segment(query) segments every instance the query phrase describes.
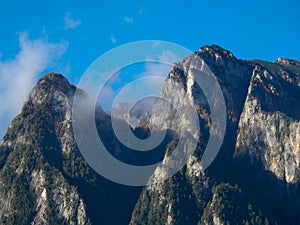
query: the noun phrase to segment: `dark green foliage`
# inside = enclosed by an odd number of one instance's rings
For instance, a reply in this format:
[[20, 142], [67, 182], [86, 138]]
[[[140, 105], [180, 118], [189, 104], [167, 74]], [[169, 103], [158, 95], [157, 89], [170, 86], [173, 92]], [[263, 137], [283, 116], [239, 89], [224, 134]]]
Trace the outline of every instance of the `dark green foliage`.
[[208, 223], [209, 224], [213, 224], [213, 217], [218, 218], [221, 223], [234, 225], [245, 224], [261, 225], [269, 222], [268, 218], [264, 217], [260, 210], [255, 210], [253, 206], [249, 203], [245, 199], [241, 190], [237, 185], [233, 186], [227, 183], [221, 183], [213, 188], [213, 193], [214, 193], [212, 201], [208, 203], [205, 209], [201, 219], [198, 224]]
[[132, 224], [165, 224], [168, 220], [168, 218], [172, 218], [172, 224], [178, 225], [183, 224], [196, 224], [199, 218], [200, 213], [200, 209], [197, 205], [197, 201], [194, 195], [193, 190], [189, 183], [184, 174], [186, 169], [182, 169], [182, 170], [173, 176], [162, 183], [158, 185], [159, 191], [151, 192], [146, 189], [144, 189], [137, 203], [132, 215]]
[[10, 215], [9, 216], [9, 217], [4, 219], [3, 223], [12, 225], [19, 224], [29, 224], [32, 218], [33, 218], [35, 206], [35, 197], [34, 193], [30, 190], [28, 184], [24, 178], [25, 177], [19, 177], [10, 185], [12, 185], [11, 190], [14, 194], [12, 195], [14, 196], [11, 203], [13, 207], [13, 209], [15, 213]]
[[254, 66], [257, 65], [259, 65], [265, 68], [273, 74], [277, 74], [281, 72], [282, 70], [282, 66], [276, 63], [269, 62], [261, 60], [249, 60], [251, 61], [247, 61]]
[[[300, 69], [294, 66], [257, 60], [246, 61], [238, 60], [229, 52], [217, 46], [212, 46], [211, 51], [198, 53], [211, 67], [226, 94], [226, 104], [228, 112], [227, 130], [222, 148], [213, 164], [202, 175], [189, 177], [185, 167], [172, 177], [158, 185], [157, 189], [123, 186], [106, 180], [91, 169], [81, 155], [75, 143], [64, 152], [62, 148], [62, 139], [64, 134], [73, 132], [63, 127], [66, 112], [62, 110], [54, 110], [53, 106], [62, 106], [53, 95], [58, 90], [71, 100], [75, 89], [60, 74], [54, 82], [44, 76], [38, 83], [44, 99], [38, 104], [30, 99], [25, 104], [20, 115], [16, 117], [4, 138], [5, 144], [0, 146], [0, 197], [11, 204], [11, 209], [4, 217], [0, 218], [0, 224], [29, 224], [36, 214], [37, 197], [31, 184], [31, 172], [43, 170], [45, 174], [48, 207], [46, 212], [49, 224], [68, 224], [58, 213], [56, 203], [53, 199], [53, 191], [57, 186], [57, 178], [65, 182], [67, 193], [74, 189], [87, 206], [88, 224], [128, 224], [132, 213], [131, 223], [139, 225], [158, 224], [166, 224], [171, 219], [173, 225], [200, 224], [214, 224], [214, 217], [224, 224], [287, 224], [298, 224], [300, 204], [299, 199], [300, 192], [299, 184], [287, 184], [274, 178], [274, 175], [263, 170], [262, 157], [250, 158], [246, 147], [235, 152], [239, 118], [242, 113], [249, 86], [252, 72], [255, 66], [265, 68], [280, 81], [280, 88], [285, 90], [285, 99], [289, 99], [288, 107], [282, 108], [281, 96], [271, 95], [263, 89], [253, 90], [253, 95], [262, 96], [262, 109], [272, 112], [280, 112], [297, 119], [299, 112], [299, 88], [296, 84], [290, 85], [291, 80], [299, 78]], [[178, 141], [170, 135], [154, 155], [146, 155], [146, 162], [140, 163], [141, 156], [129, 151], [117, 141], [110, 123], [110, 117], [97, 107], [96, 114], [96, 123], [98, 131], [109, 152], [114, 155], [116, 147], [120, 147], [121, 153], [115, 157], [124, 162], [132, 162], [137, 165], [150, 163], [174, 152]], [[194, 156], [200, 159], [209, 136], [210, 111], [206, 102], [204, 106], [198, 105], [198, 110], [201, 123], [201, 139]], [[173, 68], [173, 78], [186, 89], [186, 77], [180, 69]], [[150, 134], [147, 126], [133, 130], [138, 137], [145, 138]], [[255, 142], [255, 133], [241, 133], [240, 138], [250, 143]], [[219, 63], [215, 57], [214, 50], [223, 57]], [[283, 127], [276, 135], [287, 133], [287, 128]], [[195, 85], [193, 92], [198, 88], [198, 98], [202, 97], [200, 88]], [[292, 77], [284, 78], [281, 72], [287, 72]], [[239, 74], [235, 74], [235, 70], [239, 70]], [[14, 198], [7, 199], [10, 195]], [[258, 83], [254, 85], [266, 85]]]
[[[8, 164], [1, 170], [0, 175], [0, 179], [5, 185], [1, 186], [0, 193], [1, 197], [2, 196], [12, 195], [11, 203], [14, 213], [3, 219], [5, 224], [28, 224], [33, 217], [35, 209], [35, 196], [33, 192], [29, 186], [29, 181], [27, 176], [25, 176], [35, 165], [36, 163], [31, 146], [22, 144], [17, 144], [13, 152], [7, 156], [7, 160]], [[24, 158], [23, 164], [24, 168], [19, 168], [21, 167], [19, 159]], [[20, 174], [16, 173], [17, 170]]]
[[283, 69], [295, 74], [300, 74], [300, 68], [296, 66], [292, 65], [284, 64], [274, 63], [261, 60], [258, 60], [254, 59], [256, 60], [252, 60], [246, 61], [253, 65], [260, 65], [267, 69], [269, 71], [273, 74], [281, 74], [279, 73], [283, 71]]
[[4, 145], [2, 146], [0, 146], [0, 169], [2, 169], [4, 165], [9, 154], [10, 148], [8, 146]]
[[[30, 196], [23, 191], [24, 187], [21, 185], [16, 193], [19, 205], [14, 201], [11, 203], [17, 213], [13, 213], [7, 218], [0, 220], [0, 225], [4, 220], [8, 224], [27, 224], [33, 219], [35, 212], [36, 196], [32, 192], [29, 186], [30, 180], [30, 174], [33, 169], [38, 170], [43, 169], [47, 183], [46, 188], [47, 191], [48, 207], [46, 212], [49, 224], [68, 224], [58, 215], [57, 206], [53, 201], [52, 190], [56, 187], [55, 178], [59, 175], [63, 177], [70, 187], [77, 187], [77, 191], [87, 205], [87, 215], [90, 219], [87, 224], [91, 221], [95, 224], [128, 224], [130, 219], [130, 214], [142, 188], [132, 188], [112, 183], [97, 175], [89, 166], [83, 158], [75, 145], [69, 152], [62, 152], [60, 137], [67, 131], [62, 129], [61, 125], [64, 118], [64, 114], [59, 112], [55, 113], [52, 108], [51, 96], [41, 104], [34, 104], [29, 101], [24, 107], [21, 115], [14, 120], [6, 136], [6, 140], [14, 140], [21, 135], [25, 136], [27, 144], [17, 144], [10, 149], [5, 145], [1, 146], [0, 157], [0, 165], [5, 167], [0, 172], [0, 179], [5, 185], [1, 187], [0, 193], [4, 196], [10, 191], [14, 191], [14, 185], [19, 184], [21, 177], [23, 183], [26, 187]], [[18, 175], [15, 171], [25, 158], [24, 164], [26, 168], [22, 174]], [[23, 212], [21, 209], [22, 206], [26, 206]], [[114, 215], [117, 210], [118, 216]]]

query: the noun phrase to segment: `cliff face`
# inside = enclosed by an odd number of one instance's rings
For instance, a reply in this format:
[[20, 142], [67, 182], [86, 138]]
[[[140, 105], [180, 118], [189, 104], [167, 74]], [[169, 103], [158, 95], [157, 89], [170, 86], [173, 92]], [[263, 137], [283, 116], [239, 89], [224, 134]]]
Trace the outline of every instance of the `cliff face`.
[[299, 86], [300, 84], [299, 75], [289, 71], [285, 68], [275, 64], [276, 74], [261, 66], [256, 66], [253, 71], [252, 76], [243, 110], [239, 124], [238, 135], [236, 146], [236, 154], [243, 153], [249, 154], [250, 158], [261, 160], [265, 169], [270, 171], [279, 179], [288, 183], [295, 183], [299, 182], [299, 171], [300, 167], [299, 162], [300, 152], [300, 124], [299, 120], [300, 110], [300, 90]]
[[25, 103], [21, 114], [13, 120], [7, 133], [1, 145], [1, 172], [0, 176], [1, 184], [1, 212], [0, 216], [2, 223], [27, 224], [52, 224], [56, 221], [65, 222], [71, 224], [87, 224], [90, 222], [86, 213], [86, 204], [76, 187], [70, 184], [63, 173], [60, 169], [59, 160], [63, 160], [61, 156], [68, 157], [78, 155], [72, 135], [71, 128], [71, 118], [70, 114], [72, 97], [76, 88], [71, 86], [67, 80], [60, 75], [54, 74], [49, 74], [41, 79], [37, 85], [30, 94]]
[[[135, 124], [143, 126], [132, 131], [138, 136], [145, 137], [149, 136], [148, 124], [159, 129], [166, 129], [170, 131], [165, 142], [152, 153], [136, 153], [123, 146], [114, 135], [110, 122], [110, 116], [100, 109], [96, 110], [96, 121], [98, 132], [103, 137], [103, 141], [110, 153], [123, 162], [138, 165], [150, 164], [162, 158], [166, 162], [178, 144], [178, 136], [184, 131], [190, 132], [197, 141], [196, 149], [183, 168], [173, 176], [163, 182], [150, 184], [142, 188], [127, 187], [110, 182], [94, 172], [80, 154], [75, 142], [72, 125], [72, 101], [76, 87], [70, 84], [62, 75], [51, 73], [41, 78], [26, 100], [21, 113], [12, 122], [0, 146], [0, 224], [164, 224], [299, 224], [299, 204], [300, 136], [300, 72], [299, 61], [280, 58], [273, 63], [257, 60], [239, 60], [230, 52], [217, 45], [203, 47], [198, 51], [175, 64], [161, 93], [162, 97], [172, 96], [172, 103], [177, 106], [176, 111], [166, 102], [154, 103], [154, 111], [141, 116], [143, 110], [138, 110]], [[201, 161], [211, 133], [218, 133], [218, 129], [212, 129], [211, 110], [206, 97], [214, 97], [216, 93], [206, 96], [196, 81], [198, 76], [206, 76], [204, 62], [214, 74], [223, 94], [226, 107], [226, 131], [219, 153], [211, 165], [204, 171]], [[195, 107], [200, 124], [199, 130], [194, 133], [195, 125], [189, 121], [189, 105]], [[158, 180], [168, 172], [165, 167], [157, 167], [150, 179]], [[155, 121], [155, 117], [161, 117], [163, 122], [158, 125]], [[215, 98], [215, 105], [221, 104], [219, 99]]]
[[[195, 105], [199, 116], [201, 126], [200, 143], [195, 153], [184, 168], [173, 177], [162, 183], [150, 185], [144, 189], [133, 213], [131, 224], [148, 224], [158, 220], [162, 224], [227, 224], [266, 224], [270, 223], [289, 224], [296, 224], [299, 207], [297, 193], [299, 193], [299, 164], [300, 148], [299, 143], [300, 89], [299, 80], [300, 70], [297, 60], [280, 59], [273, 63], [256, 60], [248, 61], [237, 59], [232, 53], [217, 46], [205, 46], [193, 55], [176, 64], [166, 80], [184, 88]], [[227, 111], [227, 128], [224, 141], [217, 158], [207, 171], [203, 171], [200, 161], [209, 135], [210, 121], [210, 109], [203, 93], [195, 81], [195, 76], [200, 76], [202, 65], [194, 60], [197, 56], [204, 60], [217, 78], [223, 92]], [[175, 93], [167, 86], [162, 92], [163, 96], [171, 96]], [[159, 177], [165, 172], [158, 167], [153, 176]], [[186, 100], [177, 96], [177, 101], [185, 105]], [[180, 123], [175, 119], [171, 129], [176, 130], [176, 124]]]
[[[0, 209], [0, 224], [91, 224], [128, 224], [130, 213], [139, 192], [139, 188], [129, 188], [109, 182], [94, 172], [88, 165], [81, 155], [75, 142], [72, 126], [72, 102], [76, 87], [72, 85], [60, 74], [50, 73], [41, 78], [26, 100], [21, 113], [13, 120], [1, 145], [0, 163], [1, 167], [0, 178]], [[105, 131], [109, 134], [110, 127], [105, 126], [109, 116], [98, 109], [97, 123], [100, 123], [99, 132]], [[113, 216], [114, 210], [120, 211], [118, 218]], [[117, 143], [110, 145], [112, 152]]]

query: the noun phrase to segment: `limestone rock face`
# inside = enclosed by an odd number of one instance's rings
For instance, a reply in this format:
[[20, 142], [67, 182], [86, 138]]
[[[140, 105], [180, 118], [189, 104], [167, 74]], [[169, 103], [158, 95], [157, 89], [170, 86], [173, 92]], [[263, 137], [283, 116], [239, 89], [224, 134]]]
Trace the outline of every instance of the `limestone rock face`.
[[[187, 104], [192, 104], [197, 110], [200, 123], [200, 135], [198, 147], [194, 154], [188, 161], [187, 165], [173, 177], [164, 182], [150, 185], [143, 190], [132, 216], [131, 224], [147, 224], [157, 220], [161, 224], [244, 224], [293, 224], [297, 220], [295, 215], [300, 208], [297, 196], [299, 192], [300, 146], [299, 134], [300, 104], [300, 76], [299, 61], [280, 58], [274, 63], [257, 60], [248, 61], [237, 59], [232, 53], [218, 46], [214, 45], [203, 47], [196, 53], [175, 64], [167, 79], [166, 84], [161, 93], [162, 97], [171, 95], [176, 106], [185, 109]], [[203, 171], [200, 160], [210, 132], [210, 109], [206, 97], [200, 87], [195, 83], [195, 78], [202, 75], [203, 63], [198, 57], [208, 65], [218, 81], [222, 90], [226, 104], [227, 120], [227, 128], [224, 141], [217, 158], [208, 170]], [[176, 115], [176, 110], [172, 113], [172, 107], [166, 103], [156, 104], [156, 116], [164, 117], [162, 127], [171, 129], [179, 133], [182, 121], [183, 126], [187, 125], [186, 116]], [[168, 170], [164, 167], [158, 167], [151, 178], [158, 180], [165, 175]], [[186, 97], [181, 92], [175, 92], [173, 86], [183, 87]], [[171, 150], [167, 148], [165, 159]], [[184, 115], [186, 110], [178, 110]], [[176, 194], [183, 191], [186, 195]], [[184, 208], [193, 209], [192, 213]], [[256, 203], [256, 207], [251, 206]]]
[[[154, 102], [152, 110], [137, 107], [133, 114], [133, 121], [124, 121], [123, 114], [117, 118], [122, 124], [129, 123], [137, 137], [148, 137], [150, 128], [167, 131], [167, 137], [161, 145], [151, 153], [142, 156], [123, 146], [113, 133], [110, 115], [97, 108], [94, 116], [98, 132], [109, 152], [120, 161], [136, 165], [150, 165], [158, 158], [163, 160], [163, 166], [157, 167], [150, 178], [149, 185], [142, 187], [127, 187], [108, 181], [93, 171], [81, 155], [75, 141], [72, 125], [72, 102], [76, 87], [72, 85], [60, 74], [50, 73], [40, 79], [25, 101], [22, 111], [12, 122], [0, 146], [0, 224], [132, 224], [208, 224], [279, 224], [290, 225], [299, 224], [300, 162], [300, 63], [296, 60], [280, 58], [273, 63], [257, 60], [242, 60], [237, 58], [230, 52], [215, 45], [203, 47], [198, 51], [175, 64], [166, 79], [166, 83], [161, 92], [162, 99], [170, 97], [170, 102]], [[206, 84], [197, 84], [198, 76], [205, 76], [204, 71], [205, 66], [209, 67], [222, 91], [226, 107], [226, 130], [223, 143], [217, 156], [211, 165], [204, 171], [201, 159], [211, 134], [218, 134], [218, 128], [212, 127], [211, 110], [206, 97], [214, 98], [213, 105], [221, 104], [214, 92], [207, 97], [201, 87]], [[157, 182], [169, 172], [172, 162], [168, 157], [176, 150], [181, 133], [191, 138], [196, 143], [194, 153], [187, 160], [187, 164], [173, 176], [162, 182]], [[188, 119], [191, 114], [189, 106], [194, 108], [199, 124], [199, 129], [195, 131], [196, 125]], [[190, 142], [183, 146], [183, 151], [188, 151], [193, 144]], [[122, 111], [122, 106], [116, 109]]]
[[61, 74], [50, 73], [40, 79], [37, 85], [31, 92], [25, 102], [21, 114], [14, 119], [1, 145], [1, 173], [0, 178], [2, 186], [0, 195], [1, 201], [1, 206], [0, 221], [7, 221], [3, 223], [28, 224], [52, 224], [59, 221], [63, 221], [68, 224], [87, 224], [90, 222], [86, 212], [86, 204], [76, 187], [71, 184], [65, 176], [64, 171], [59, 168], [56, 163], [64, 157], [71, 157], [79, 152], [75, 147], [75, 143], [71, 128], [71, 103], [75, 89]]
[[279, 58], [274, 62], [277, 63], [291, 65], [293, 65], [299, 67], [300, 67], [300, 60], [296, 60], [284, 58]]
[[236, 146], [237, 152], [246, 152], [251, 158], [258, 159], [262, 161], [265, 169], [270, 171], [275, 174], [277, 178], [288, 183], [295, 183], [299, 182], [299, 171], [300, 167], [299, 162], [300, 158], [300, 123], [299, 119], [300, 113], [300, 98], [299, 77], [282, 69], [279, 74], [273, 74], [266, 69], [258, 66], [253, 71], [252, 77], [244, 107], [239, 124], [239, 128]]

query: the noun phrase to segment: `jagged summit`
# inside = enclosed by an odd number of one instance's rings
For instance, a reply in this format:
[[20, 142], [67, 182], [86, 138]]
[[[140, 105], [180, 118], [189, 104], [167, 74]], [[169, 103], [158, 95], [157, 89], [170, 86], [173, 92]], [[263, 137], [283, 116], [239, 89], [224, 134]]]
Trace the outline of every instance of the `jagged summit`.
[[202, 57], [207, 55], [208, 56], [213, 57], [217, 59], [221, 58], [233, 59], [235, 60], [236, 58], [233, 54], [233, 53], [217, 45], [210, 45], [212, 46], [205, 45], [199, 49], [199, 53]]
[[68, 80], [62, 74], [56, 73], [51, 72], [41, 77], [38, 81], [36, 85], [32, 90], [29, 95], [26, 101], [26, 102], [30, 101], [40, 103], [42, 103], [44, 100], [52, 98], [53, 95], [56, 99], [63, 95], [70, 99], [73, 97], [76, 90], [76, 88], [74, 85], [70, 84]]
[[300, 68], [300, 60], [296, 60], [285, 58], [280, 58], [282, 57], [278, 58], [275, 62], [275, 63], [284, 64], [296, 66]]
[[[195, 105], [201, 126], [199, 144], [194, 154], [183, 169], [174, 176], [163, 182], [147, 186], [142, 189], [115, 184], [95, 173], [80, 154], [73, 134], [72, 101], [76, 88], [60, 73], [50, 73], [40, 78], [24, 104], [22, 111], [13, 121], [0, 147], [0, 224], [110, 224], [114, 225], [161, 224], [278, 224], [290, 225], [299, 224], [300, 218], [299, 193], [300, 189], [299, 162], [300, 124], [299, 120], [300, 90], [299, 80], [300, 74], [299, 61], [281, 58], [274, 63], [258, 60], [238, 60], [231, 52], [216, 45], [202, 47], [198, 52], [185, 58], [174, 66], [167, 79], [186, 90]], [[227, 114], [227, 126], [223, 144], [213, 164], [206, 170], [202, 172], [201, 158], [210, 134], [211, 120], [211, 113], [204, 94], [194, 80], [195, 76], [201, 74], [201, 64], [195, 60], [195, 54], [202, 58], [217, 78], [224, 96]], [[142, 155], [148, 160], [140, 161], [140, 155], [130, 151], [118, 141], [111, 125], [110, 115], [96, 110], [95, 119], [98, 133], [111, 155], [128, 164], [141, 165], [145, 162], [149, 165], [156, 161], [156, 155]], [[186, 111], [181, 111], [186, 114], [178, 118], [174, 112], [165, 120], [172, 131], [176, 131], [189, 124]], [[167, 156], [176, 150], [178, 142], [174, 134], [174, 139], [168, 139], [155, 153], [164, 160], [168, 160]], [[167, 96], [173, 96], [179, 108], [187, 108], [184, 98], [166, 85], [161, 93]], [[165, 169], [157, 170], [154, 175], [158, 177], [164, 175]], [[144, 130], [138, 128], [135, 132], [143, 138]], [[137, 114], [143, 114], [142, 110], [137, 106]], [[157, 110], [163, 114], [168, 110]]]
[[59, 73], [51, 72], [41, 77], [38, 81], [36, 87], [42, 86], [45, 85], [50, 86], [54, 86], [59, 89], [60, 88], [72, 87], [75, 88], [75, 86], [71, 84], [70, 83], [67, 78], [63, 76], [63, 75]]
[[62, 74], [54, 72], [50, 72], [50, 73], [44, 75], [39, 79], [40, 81], [43, 80], [50, 80], [48, 81], [53, 80], [64, 80], [68, 82], [68, 81]]

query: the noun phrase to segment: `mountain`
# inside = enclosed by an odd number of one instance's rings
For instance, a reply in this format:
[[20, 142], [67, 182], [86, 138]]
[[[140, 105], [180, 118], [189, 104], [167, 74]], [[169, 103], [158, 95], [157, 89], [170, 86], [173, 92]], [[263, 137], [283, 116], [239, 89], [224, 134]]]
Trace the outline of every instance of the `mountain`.
[[[217, 158], [207, 170], [201, 170], [200, 160], [206, 143], [200, 145], [194, 155], [185, 167], [173, 177], [159, 184], [152, 184], [144, 188], [132, 214], [131, 224], [295, 224], [299, 224], [299, 160], [300, 154], [299, 137], [300, 95], [299, 78], [300, 72], [299, 61], [280, 59], [273, 63], [256, 60], [239, 60], [232, 53], [217, 46], [205, 46], [193, 55], [186, 57], [173, 68], [167, 79], [185, 88], [187, 92], [191, 94], [201, 119], [201, 123], [206, 126], [201, 126], [202, 140], [207, 143], [207, 132], [203, 127], [209, 127], [209, 109], [203, 93], [194, 81], [195, 77], [201, 72], [201, 65], [196, 65], [195, 56], [199, 57], [205, 61], [217, 78], [223, 92], [227, 108], [227, 128], [224, 141]], [[173, 95], [173, 90], [167, 88], [161, 92], [169, 96]], [[162, 172], [159, 167], [154, 176], [160, 176]]]
[[[76, 145], [72, 128], [72, 103], [76, 87], [72, 85], [60, 74], [50, 73], [41, 78], [26, 100], [21, 113], [12, 122], [1, 144], [0, 173], [0, 197], [1, 201], [0, 224], [124, 224], [128, 223], [132, 209], [138, 197], [141, 188], [131, 188], [113, 183], [101, 177], [91, 169], [81, 155]], [[107, 135], [107, 142], [113, 142], [114, 137], [110, 133], [107, 121], [108, 115], [99, 109], [98, 116], [99, 132], [105, 131]], [[115, 212], [118, 212], [118, 217], [114, 216]]]
[[[72, 105], [76, 87], [72, 85], [61, 74], [51, 73], [42, 77], [26, 99], [21, 112], [12, 122], [0, 146], [0, 224], [168, 224], [299, 224], [300, 194], [299, 166], [300, 156], [300, 61], [280, 58], [273, 63], [259, 60], [239, 60], [230, 52], [215, 45], [203, 47], [198, 51], [175, 64], [167, 77], [165, 86], [162, 91], [163, 96], [174, 96], [184, 115], [187, 101], [168, 86], [168, 82], [185, 89], [190, 99], [194, 104], [200, 121], [200, 138], [195, 152], [186, 165], [172, 177], [160, 183], [152, 183], [144, 187], [130, 187], [111, 182], [97, 174], [87, 163], [82, 156], [75, 142], [72, 125]], [[171, 115], [171, 122], [164, 121], [162, 129], [168, 129], [167, 136], [161, 145], [149, 153], [138, 153], [123, 146], [115, 135], [110, 123], [110, 116], [99, 107], [96, 111], [96, 119], [97, 129], [110, 153], [121, 161], [139, 165], [149, 164], [161, 160], [165, 160], [176, 147], [180, 130], [176, 125], [181, 121], [182, 115]], [[227, 114], [226, 119], [227, 127], [223, 143], [217, 157], [206, 170], [202, 169], [201, 160], [211, 132], [211, 110], [203, 92], [194, 77], [199, 75], [204, 68], [195, 61], [195, 57], [200, 58], [207, 64], [216, 77], [224, 96]], [[139, 123], [142, 127], [131, 128], [136, 136], [143, 137], [149, 135], [148, 125], [152, 123], [152, 118], [165, 111], [164, 107], [154, 103], [154, 113], [138, 108], [134, 114], [138, 118], [147, 118], [147, 123], [143, 120]], [[158, 166], [150, 179], [158, 179], [164, 171]], [[79, 90], [84, 99], [84, 91]]]

